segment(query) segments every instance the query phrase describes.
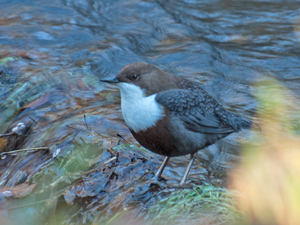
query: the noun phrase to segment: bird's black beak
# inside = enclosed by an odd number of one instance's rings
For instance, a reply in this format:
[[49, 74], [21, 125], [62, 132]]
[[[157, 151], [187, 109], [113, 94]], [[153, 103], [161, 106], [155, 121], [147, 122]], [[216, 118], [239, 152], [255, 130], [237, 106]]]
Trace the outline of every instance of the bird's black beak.
[[111, 83], [118, 83], [119, 81], [117, 78], [113, 77], [107, 77], [109, 78], [105, 78], [101, 79], [102, 82]]

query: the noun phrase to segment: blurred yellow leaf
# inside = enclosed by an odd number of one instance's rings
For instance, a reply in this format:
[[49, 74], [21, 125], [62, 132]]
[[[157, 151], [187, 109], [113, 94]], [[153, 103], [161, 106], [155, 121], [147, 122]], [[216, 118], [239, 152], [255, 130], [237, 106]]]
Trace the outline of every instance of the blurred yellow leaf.
[[244, 151], [245, 161], [231, 173], [232, 179], [232, 188], [243, 193], [239, 199], [240, 206], [245, 212], [250, 224], [263, 224], [296, 225], [300, 224], [300, 137], [295, 136], [290, 130], [291, 126], [290, 116], [291, 108], [290, 108], [292, 99], [285, 98], [288, 91], [275, 80], [264, 85], [263, 90], [258, 91], [257, 97], [261, 104], [261, 108], [259, 109], [261, 122], [262, 131], [256, 143], [250, 145], [244, 146]]

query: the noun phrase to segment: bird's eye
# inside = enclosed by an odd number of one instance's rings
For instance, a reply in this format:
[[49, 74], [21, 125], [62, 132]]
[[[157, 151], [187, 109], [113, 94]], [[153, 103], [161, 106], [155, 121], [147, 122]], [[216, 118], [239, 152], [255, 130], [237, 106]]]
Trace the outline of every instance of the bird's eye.
[[133, 80], [137, 80], [138, 76], [137, 74], [133, 74], [132, 77]]

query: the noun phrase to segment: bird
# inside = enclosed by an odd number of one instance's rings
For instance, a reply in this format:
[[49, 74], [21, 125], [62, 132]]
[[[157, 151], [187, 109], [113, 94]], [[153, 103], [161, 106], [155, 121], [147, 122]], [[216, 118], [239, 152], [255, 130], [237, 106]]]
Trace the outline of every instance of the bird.
[[210, 145], [234, 132], [238, 132], [243, 128], [249, 129], [251, 126], [251, 121], [226, 110], [212, 97], [203, 89], [199, 83], [174, 75], [168, 73], [151, 64], [143, 62], [137, 62], [125, 65], [116, 76], [101, 79], [102, 82], [117, 84], [120, 90], [121, 98], [121, 111], [126, 124], [131, 132], [134, 138], [144, 147], [155, 153], [165, 156], [163, 161], [153, 179], [158, 180], [171, 157], [181, 156], [190, 154], [190, 160], [183, 177], [179, 185], [184, 185], [193, 164], [196, 158], [198, 151]]

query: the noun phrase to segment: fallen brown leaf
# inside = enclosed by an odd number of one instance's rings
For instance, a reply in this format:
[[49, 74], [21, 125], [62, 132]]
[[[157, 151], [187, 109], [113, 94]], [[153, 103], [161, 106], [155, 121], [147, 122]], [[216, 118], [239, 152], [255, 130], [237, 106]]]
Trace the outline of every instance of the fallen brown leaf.
[[23, 183], [13, 187], [0, 187], [0, 193], [10, 192], [12, 198], [22, 198], [30, 194], [37, 184], [33, 184]]
[[27, 108], [35, 109], [36, 108], [44, 104], [49, 101], [50, 95], [50, 93], [47, 93], [45, 94], [39, 98], [28, 104], [21, 109], [23, 110]]

